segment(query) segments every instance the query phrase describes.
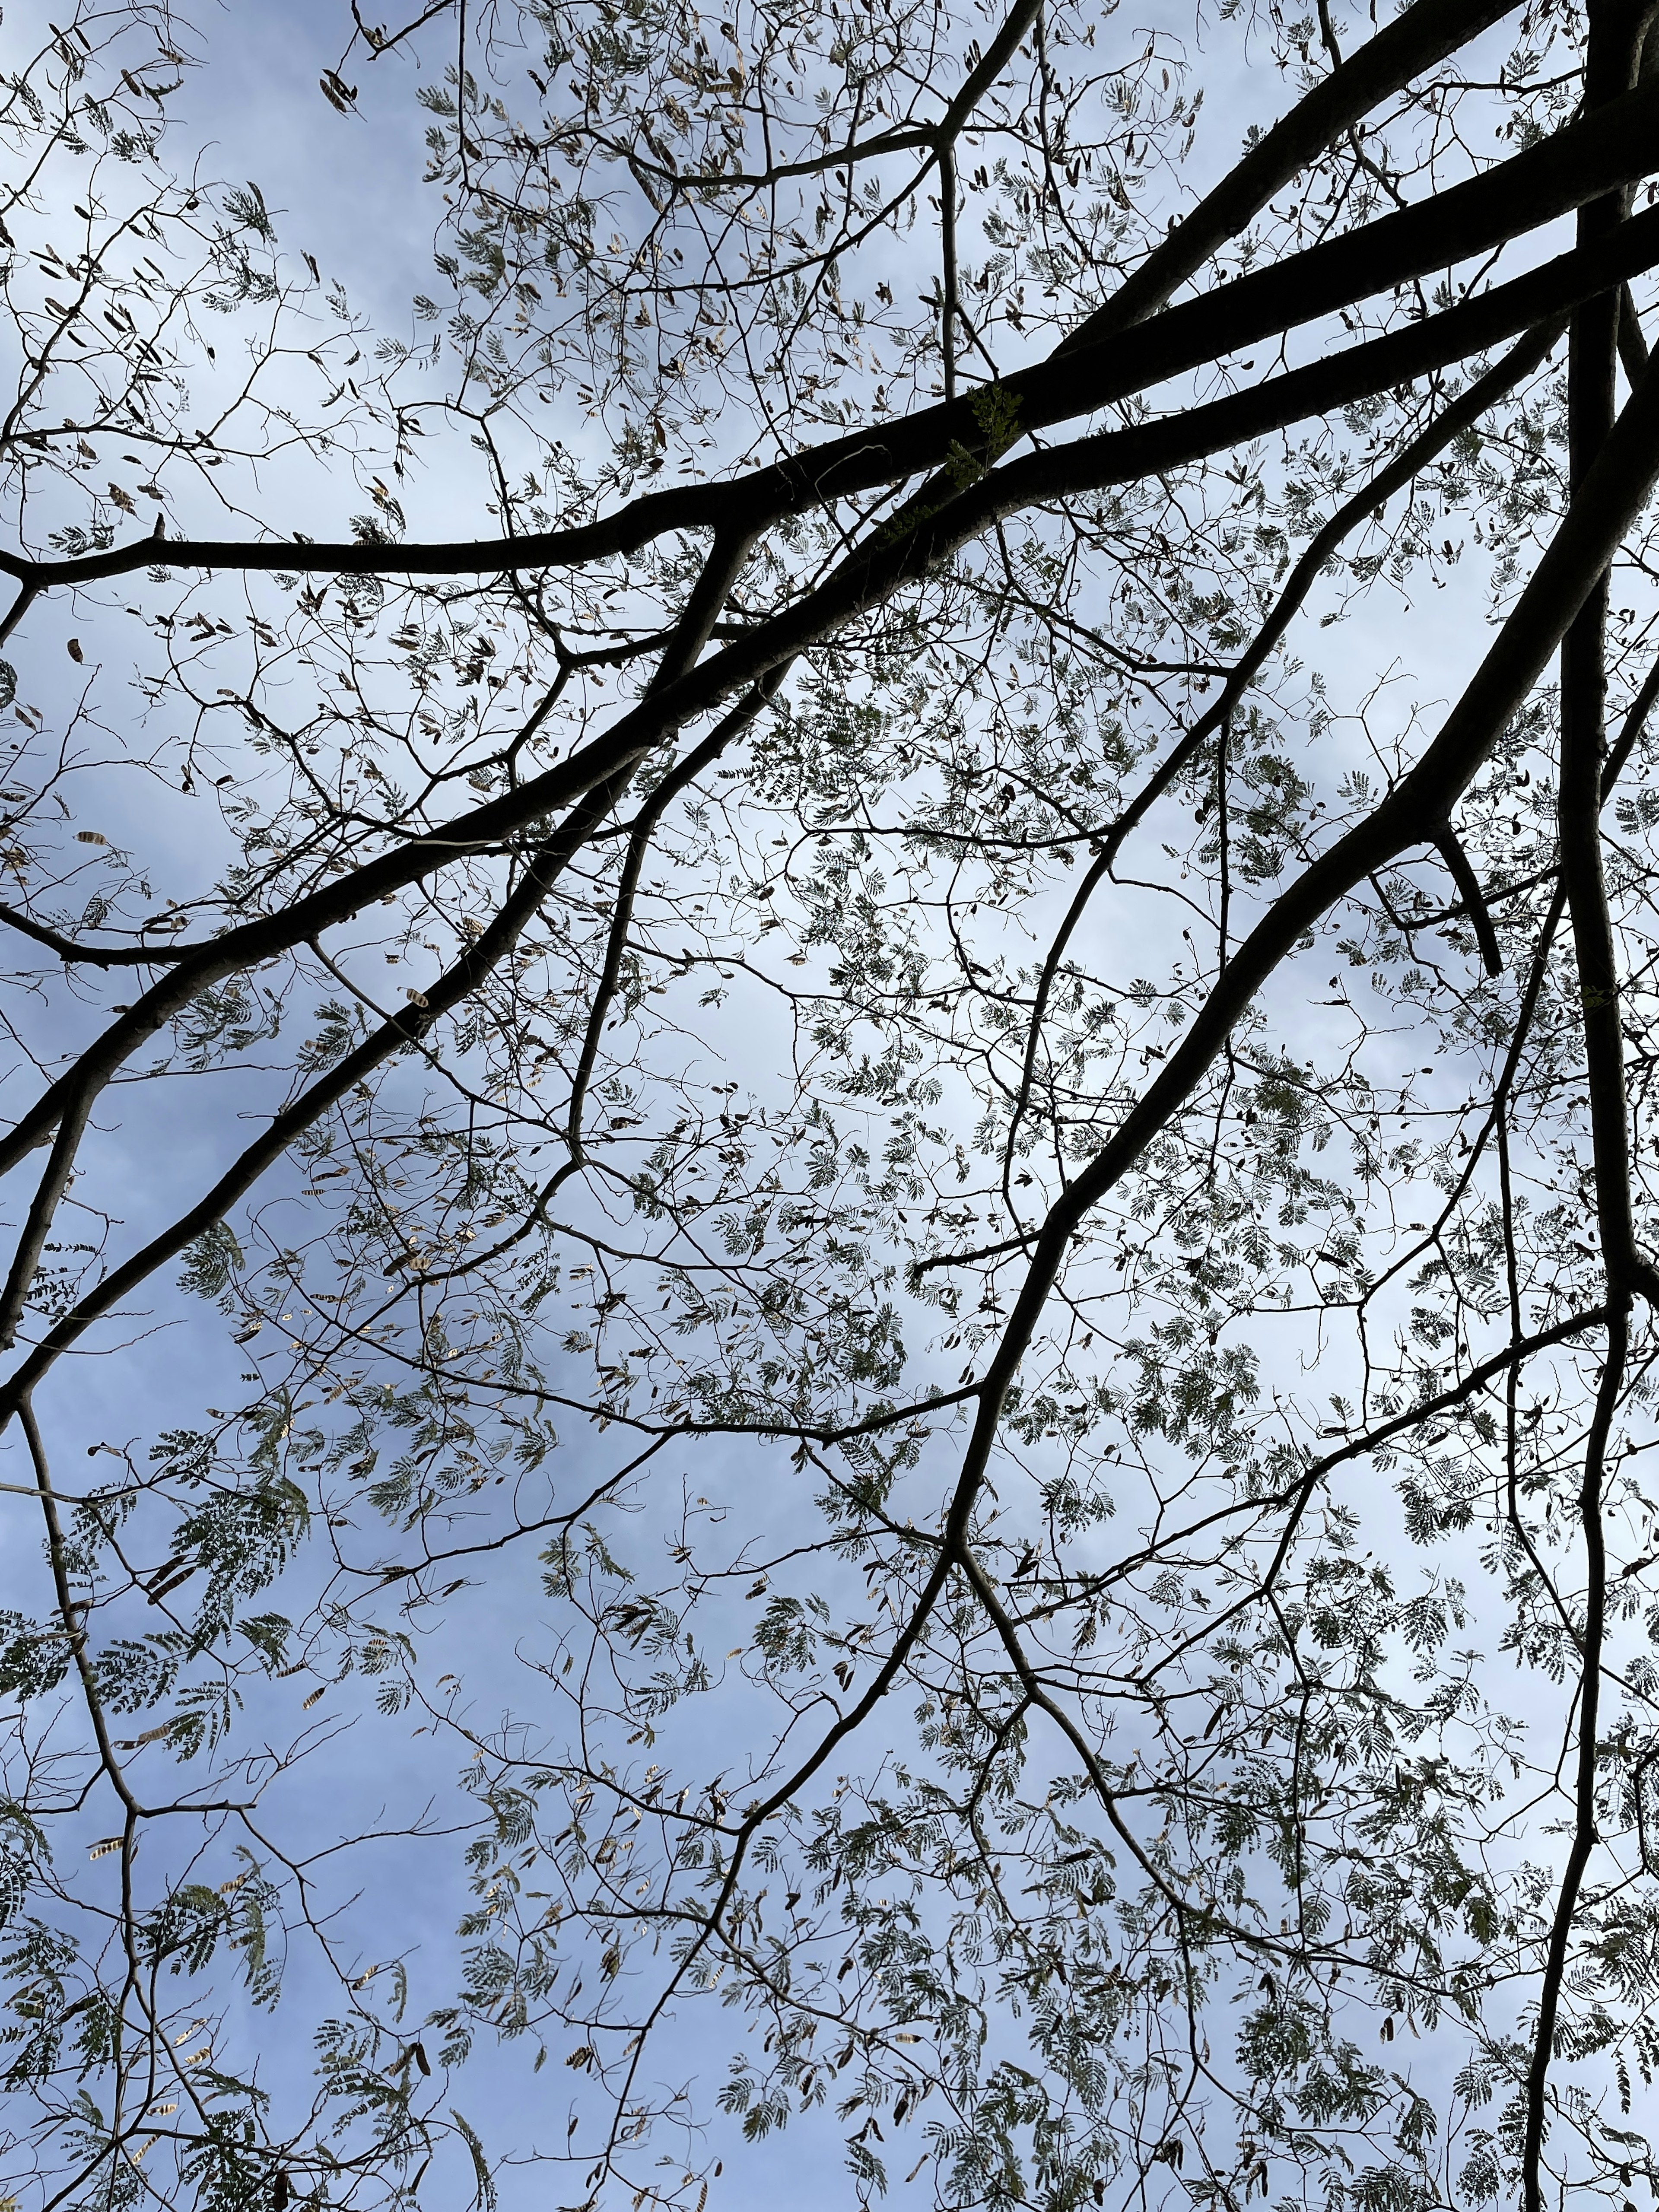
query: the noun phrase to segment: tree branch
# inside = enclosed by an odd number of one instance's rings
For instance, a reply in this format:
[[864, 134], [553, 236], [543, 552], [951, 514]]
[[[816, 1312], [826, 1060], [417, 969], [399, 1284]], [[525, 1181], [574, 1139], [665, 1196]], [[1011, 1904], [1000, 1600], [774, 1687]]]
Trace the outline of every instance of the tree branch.
[[1075, 350], [1141, 321], [1164, 307], [1179, 286], [1196, 273], [1219, 247], [1249, 224], [1279, 189], [1370, 110], [1514, 10], [1509, 0], [1418, 0], [1338, 67], [1265, 135], [1146, 258], [1107, 303], [1066, 338], [1062, 350]]
[[1340, 837], [1274, 903], [1236, 951], [1158, 1077], [1096, 1156], [1049, 1210], [1008, 1322], [983, 1379], [979, 1409], [957, 1482], [952, 1523], [963, 1522], [990, 1459], [1007, 1394], [1060, 1271], [1072, 1234], [1091, 1210], [1126, 1176], [1196, 1087], [1262, 985], [1332, 906], [1375, 869], [1420, 838], [1424, 822], [1444, 820], [1520, 707], [1659, 477], [1659, 372], [1649, 371], [1578, 489], [1568, 514], [1480, 667], [1424, 756], [1367, 819]]
[[1456, 885], [1463, 907], [1473, 924], [1486, 972], [1493, 977], [1503, 971], [1502, 954], [1491, 915], [1477, 875], [1453, 826], [1449, 822], [1437, 825], [1432, 839]]
[[[178, 565], [234, 569], [395, 575], [486, 574], [585, 562], [631, 551], [672, 529], [757, 530], [784, 516], [939, 467], [956, 453], [994, 458], [1018, 436], [1060, 422], [1458, 261], [1486, 252], [1659, 167], [1659, 83], [1625, 94], [1588, 123], [1575, 124], [1502, 164], [1425, 202], [1251, 273], [1109, 340], [1062, 354], [1000, 382], [994, 408], [977, 392], [884, 428], [873, 426], [721, 485], [684, 487], [644, 495], [609, 518], [567, 529], [510, 538], [428, 545], [168, 540], [164, 556]], [[0, 571], [16, 578], [24, 593], [125, 574], [159, 557], [155, 540], [52, 562], [0, 550]], [[1633, 241], [1579, 269], [1601, 290], [1659, 259]], [[1588, 295], [1555, 262], [1559, 294], [1546, 283], [1530, 310], [1495, 334], [1504, 337]], [[1656, 210], [1626, 227], [1645, 237]]]

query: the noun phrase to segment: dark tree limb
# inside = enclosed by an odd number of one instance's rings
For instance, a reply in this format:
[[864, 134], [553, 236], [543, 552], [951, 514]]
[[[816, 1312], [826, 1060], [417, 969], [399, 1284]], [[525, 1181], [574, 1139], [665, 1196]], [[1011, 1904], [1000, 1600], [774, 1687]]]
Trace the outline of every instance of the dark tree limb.
[[1498, 0], [1418, 0], [1343, 62], [1265, 135], [1138, 268], [1107, 303], [1067, 338], [1062, 350], [1074, 350], [1141, 321], [1158, 311], [1223, 244], [1243, 230], [1276, 193], [1320, 154], [1378, 105], [1514, 10]]
[[[1529, 333], [1496, 366], [1474, 381], [1372, 479], [1348, 499], [1312, 538], [1294, 566], [1270, 613], [1229, 673], [1219, 694], [1108, 831], [1048, 949], [1035, 993], [1018, 1091], [1012, 1112], [1004, 1156], [1005, 1196], [1019, 1124], [1029, 1103], [1042, 1020], [1060, 960], [1094, 894], [1110, 870], [1126, 838], [1236, 709], [1260, 670], [1281, 640], [1332, 555], [1349, 532], [1388, 502], [1501, 397], [1541, 364], [1565, 327], [1559, 318]], [[941, 1255], [921, 1267], [964, 1264], [962, 1255]]]
[[625, 775], [663, 736], [834, 632], [854, 615], [881, 603], [1006, 514], [1033, 502], [1085, 491], [1182, 465], [1284, 424], [1413, 378], [1607, 289], [1627, 266], [1659, 259], [1659, 209], [1600, 241], [1446, 313], [1189, 413], [1034, 454], [996, 471], [893, 540], [878, 539], [853, 556], [809, 598], [649, 694], [605, 734], [562, 763], [441, 830], [424, 833], [283, 910], [179, 953], [171, 973], [154, 984], [0, 1140], [0, 1174], [50, 1135], [65, 1113], [89, 1112], [94, 1098], [126, 1058], [214, 981], [320, 934], [377, 898], [421, 879], [465, 853], [496, 847], [536, 817]]
[[1646, 369], [1649, 349], [1627, 281], [1620, 287], [1618, 331], [1618, 346], [1620, 356], [1628, 383], [1633, 386]]
[[1449, 822], [1437, 827], [1433, 840], [1458, 890], [1463, 908], [1474, 927], [1486, 972], [1494, 977], [1503, 970], [1502, 954], [1488, 906], [1474, 870], [1454, 828]]
[[[110, 1272], [91, 1294], [55, 1323], [0, 1390], [0, 1429], [26, 1401], [35, 1384], [94, 1322], [116, 1306], [152, 1273], [221, 1218], [304, 1132], [360, 1082], [397, 1053], [416, 1044], [434, 1023], [477, 988], [513, 948], [572, 856], [581, 849], [622, 792], [625, 773], [590, 792], [555, 835], [526, 861], [518, 883], [490, 923], [424, 995], [424, 1003], [393, 1015], [283, 1109], [204, 1196], [124, 1264]], [[81, 1127], [66, 1118], [53, 1154], [54, 1169], [70, 1130], [77, 1141]], [[21, 1243], [7, 1295], [10, 1298], [22, 1276], [24, 1244]]]
[[[836, 499], [933, 471], [961, 455], [994, 458], [1032, 429], [1050, 427], [1499, 246], [1659, 168], [1659, 83], [1627, 94], [1605, 109], [1462, 185], [1177, 306], [1115, 337], [1069, 352], [979, 391], [887, 426], [872, 426], [728, 483], [648, 493], [611, 517], [566, 530], [441, 545], [168, 540], [163, 557], [178, 565], [233, 569], [393, 575], [486, 574], [585, 562], [633, 551], [670, 530], [750, 531]], [[149, 539], [63, 561], [41, 562], [0, 550], [0, 571], [18, 580], [21, 598], [0, 632], [2, 642], [26, 604], [45, 589], [124, 574], [158, 558], [156, 542]], [[1597, 290], [1653, 264], [1637, 252], [1596, 266]], [[1563, 304], [1553, 297], [1498, 334], [1510, 337]], [[1567, 278], [1567, 305], [1584, 296]]]
[[[0, 1428], [12, 1408], [88, 1328], [224, 1215], [311, 1126], [386, 1060], [418, 1042], [434, 1023], [480, 986], [511, 951], [565, 866], [585, 844], [620, 793], [624, 778], [593, 792], [526, 866], [520, 882], [488, 928], [423, 995], [423, 1004], [394, 1016], [279, 1113], [196, 1206], [189, 1209], [57, 1322], [11, 1381], [0, 1389]], [[569, 1158], [539, 1195], [529, 1218], [514, 1235], [449, 1274], [464, 1276], [528, 1235], [562, 1183], [583, 1163], [580, 1116], [605, 1013], [614, 994], [625, 933], [624, 909], [629, 905], [651, 836], [668, 805], [731, 744], [777, 686], [758, 688], [659, 782], [635, 821], [601, 981], [596, 992], [568, 1117]], [[23, 1260], [21, 1246], [12, 1279], [18, 1280]]]
[[107, 948], [89, 946], [71, 939], [7, 905], [0, 904], [0, 921], [52, 951], [66, 964], [82, 964], [105, 968], [165, 965], [180, 957], [178, 949], [165, 946], [149, 947]]
[[1602, 1514], [1607, 1446], [1630, 1351], [1628, 1299], [1610, 1313], [1601, 1376], [1586, 1450], [1578, 1505], [1587, 1573], [1583, 1639], [1583, 1663], [1578, 1687], [1573, 1833], [1552, 1919], [1527, 2079], [1522, 2162], [1522, 2201], [1527, 2212], [1543, 2212], [1542, 2158], [1547, 2111], [1547, 2088], [1559, 2003], [1583, 1878], [1598, 1838], [1596, 1811], [1598, 1729], [1607, 1595], [1606, 1538]]
[[720, 702], [915, 580], [1000, 517], [1031, 502], [1091, 490], [1181, 465], [1416, 377], [1535, 324], [1615, 283], [1626, 268], [1659, 260], [1659, 210], [1650, 210], [1593, 250], [1576, 252], [1456, 308], [1189, 413], [1081, 441], [1005, 465], [893, 539], [878, 538], [853, 556], [811, 595], [642, 700], [602, 737], [532, 780], [440, 830], [423, 833], [283, 910], [179, 952], [171, 974], [155, 982], [0, 1140], [0, 1175], [47, 1137], [83, 1091], [94, 1096], [126, 1058], [212, 981], [313, 938], [386, 894], [410, 885], [467, 853], [497, 848], [530, 822], [635, 765], [668, 732]]
[[[1601, 562], [1561, 647], [1559, 830], [1562, 873], [1579, 988], [1598, 1230], [1610, 1309], [1607, 1346], [1585, 1455], [1578, 1504], [1586, 1575], [1582, 1657], [1576, 1698], [1577, 1756], [1572, 1838], [1556, 1898], [1528, 2069], [1521, 2189], [1525, 2212], [1543, 2212], [1543, 2145], [1559, 2007], [1584, 1876], [1597, 1841], [1596, 1775], [1607, 1601], [1606, 1533], [1601, 1512], [1607, 1446], [1628, 1361], [1631, 1303], [1638, 1286], [1653, 1294], [1656, 1277], [1638, 1249], [1631, 1199], [1629, 1137], [1617, 951], [1606, 890], [1600, 820], [1606, 725], [1606, 661], [1610, 562]], [[1571, 319], [1568, 372], [1569, 477], [1574, 494], [1590, 481], [1614, 441], [1616, 367], [1626, 287], [1583, 302]], [[1586, 61], [1585, 100], [1591, 123], [1637, 78], [1653, 4], [1592, 3]], [[1577, 236], [1585, 244], [1626, 228], [1629, 193], [1615, 190], [1580, 209]]]
[[1521, 706], [1659, 479], [1659, 374], [1650, 370], [1631, 399], [1582, 483], [1559, 529], [1480, 667], [1421, 758], [1367, 819], [1343, 835], [1280, 896], [1241, 944], [1158, 1075], [1097, 1155], [1051, 1207], [1036, 1241], [1030, 1266], [981, 1385], [977, 1414], [959, 1472], [951, 1510], [952, 1523], [964, 1525], [994, 1448], [1006, 1400], [1063, 1263], [1072, 1237], [1091, 1210], [1131, 1171], [1149, 1145], [1190, 1097], [1263, 984], [1336, 902], [1376, 868], [1420, 840], [1423, 823], [1445, 819]]

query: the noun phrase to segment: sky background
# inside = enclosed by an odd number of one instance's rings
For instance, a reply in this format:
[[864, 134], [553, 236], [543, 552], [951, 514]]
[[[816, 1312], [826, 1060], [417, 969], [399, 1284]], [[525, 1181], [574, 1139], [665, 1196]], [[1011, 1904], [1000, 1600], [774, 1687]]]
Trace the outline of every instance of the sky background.
[[[238, 0], [196, 15], [205, 62], [179, 100], [172, 150], [198, 145], [210, 172], [258, 180], [287, 250], [309, 252], [383, 333], [415, 336], [410, 299], [428, 283], [436, 204], [421, 179], [424, 118], [411, 97], [416, 82], [435, 74], [447, 45], [442, 25], [376, 64], [360, 52], [346, 73], [359, 89], [359, 114], [343, 118], [319, 94], [318, 75], [339, 58], [349, 11], [325, 0]], [[84, 1360], [52, 1401], [51, 1442], [69, 1491], [91, 1444], [148, 1435], [196, 1418], [203, 1403], [235, 1404], [235, 1353], [227, 1332], [197, 1322], [158, 1333], [143, 1362]], [[357, 1711], [351, 1689], [327, 1700], [316, 1717], [342, 1732], [321, 1736], [304, 1785], [289, 1788], [283, 1820], [289, 1831], [368, 1828], [432, 1802], [444, 1818], [455, 1809], [453, 1749]], [[1341, 705], [1351, 706], [1392, 663], [1404, 665], [1413, 700], [1450, 697], [1470, 667], [1484, 611], [1480, 570], [1469, 562], [1443, 591], [1419, 587], [1408, 617], [1385, 591], [1374, 593], [1324, 653]], [[412, 2015], [448, 1997], [455, 1977], [459, 1884], [451, 1851], [390, 1845], [362, 1861], [353, 1946], [362, 1960], [412, 1951]], [[499, 2056], [487, 2049], [452, 2082], [453, 2100], [491, 2146], [564, 2137], [574, 2078], [555, 2062], [532, 2080], [529, 2044]], [[852, 2195], [833, 2130], [797, 2124], [773, 2142], [729, 2155], [722, 2206], [847, 2206]], [[1237, 28], [1200, 35], [1189, 14], [1143, 9], [1114, 17], [1108, 35], [1128, 46], [1152, 23], [1189, 46], [1207, 89], [1199, 141], [1200, 179], [1231, 162], [1263, 93], [1237, 68]], [[456, 1601], [447, 1625], [479, 1681], [509, 1683], [514, 1649], [548, 1614], [532, 1548], [502, 1554], [485, 1586]], [[166, 1154], [105, 1152], [130, 1199], [125, 1234], [134, 1240], [208, 1182], [234, 1130], [222, 1112], [176, 1119]], [[734, 2018], [704, 2002], [663, 2039], [659, 2077], [708, 2079], [738, 2039]], [[312, 2014], [310, 1968], [301, 1965], [289, 2000], [269, 2023], [246, 2023], [264, 2050], [265, 2079], [292, 2095], [307, 2094], [310, 2056], [289, 2034]], [[414, 535], [477, 524], [470, 476], [439, 454], [410, 506]], [[28, 1504], [14, 1498], [0, 1503], [0, 1601], [30, 1606], [39, 1568]], [[59, 640], [74, 624], [69, 610], [46, 608], [29, 627], [27, 694], [53, 714], [67, 702]], [[697, 1467], [754, 1501], [779, 1492], [765, 1453], [737, 1450]], [[508, 2209], [580, 2198], [533, 2168], [501, 2179]], [[46, 17], [44, 8], [12, 5], [0, 30], [0, 49], [23, 50]], [[362, 499], [342, 480], [339, 516], [293, 515], [287, 526], [332, 535]], [[1089, 924], [1093, 944], [1107, 944], [1133, 910], [1103, 896]], [[1315, 1043], [1325, 1018], [1304, 1000], [1287, 1012], [1289, 1044]], [[765, 1033], [727, 1024], [720, 1041], [744, 1077], [743, 1049], [765, 1051]], [[160, 833], [160, 815], [106, 823], [112, 836]], [[0, 1480], [27, 1480], [15, 1442], [0, 1448]], [[573, 407], [557, 428], [578, 450], [592, 434]], [[1330, 742], [1364, 753], [1356, 728], [1340, 724]], [[723, 1707], [708, 1700], [710, 1725], [731, 1725]], [[201, 854], [180, 848], [179, 870], [200, 865]], [[914, 277], [896, 246], [895, 275]], [[94, 1833], [107, 1825], [106, 1812], [88, 1815]], [[124, 784], [111, 805], [131, 805]]]

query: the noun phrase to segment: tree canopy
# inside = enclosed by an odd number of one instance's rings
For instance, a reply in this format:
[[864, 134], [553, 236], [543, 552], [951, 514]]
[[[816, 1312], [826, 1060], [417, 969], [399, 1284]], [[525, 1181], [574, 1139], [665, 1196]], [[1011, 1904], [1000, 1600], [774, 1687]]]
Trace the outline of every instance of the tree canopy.
[[[1659, 281], [1659, 43], [1653, 0], [1410, 0], [1397, 10], [1237, 0], [1150, 21], [1091, 0], [746, 0], [718, 22], [678, 0], [440, 0], [386, 21], [322, 0], [283, 33], [328, 58], [221, 127], [244, 9], [191, 23], [161, 0], [78, 0], [60, 25], [26, 0], [0, 33], [0, 260], [9, 365], [0, 439], [0, 930], [4, 995], [0, 1676], [0, 2190], [7, 2211], [741, 2204], [782, 2130], [811, 2203], [1390, 2212], [1659, 2198], [1648, 2129], [1659, 2049], [1659, 388], [1643, 325]], [[385, 176], [408, 228], [374, 231], [345, 182], [295, 220], [269, 173], [295, 132]], [[394, 314], [353, 289], [372, 257], [427, 272]]]

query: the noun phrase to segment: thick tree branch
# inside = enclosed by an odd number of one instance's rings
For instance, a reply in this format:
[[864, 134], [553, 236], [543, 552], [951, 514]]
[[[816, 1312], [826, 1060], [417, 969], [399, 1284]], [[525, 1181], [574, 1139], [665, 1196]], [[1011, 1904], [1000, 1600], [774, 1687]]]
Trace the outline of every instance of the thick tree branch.
[[1486, 975], [1495, 976], [1503, 971], [1502, 954], [1492, 920], [1477, 875], [1453, 826], [1449, 822], [1436, 828], [1432, 839], [1457, 887], [1463, 909], [1472, 922]]
[[[1607, 1348], [1586, 1449], [1578, 1506], [1587, 1582], [1577, 1704], [1577, 1753], [1572, 1839], [1556, 1899], [1527, 2079], [1521, 2182], [1525, 2212], [1543, 2212], [1543, 2143], [1559, 1997], [1583, 1883], [1595, 1844], [1598, 1735], [1607, 1609], [1607, 1562], [1602, 1509], [1607, 1443], [1626, 1374], [1632, 1295], [1638, 1286], [1654, 1296], [1659, 1279], [1638, 1249], [1631, 1200], [1629, 1139], [1617, 955], [1603, 871], [1600, 817], [1605, 738], [1609, 562], [1597, 563], [1584, 602], [1562, 641], [1559, 820], [1561, 866], [1581, 1001], [1597, 1221], [1610, 1308]], [[1568, 370], [1569, 474], [1574, 492], [1590, 480], [1614, 438], [1615, 379], [1624, 287], [1583, 303], [1572, 318]], [[1654, 0], [1635, 6], [1601, 0], [1590, 7], [1585, 95], [1593, 119], [1637, 77]], [[1582, 209], [1577, 227], [1581, 243], [1617, 232], [1627, 223], [1628, 193], [1615, 191]]]
[[[1098, 853], [1081, 882], [1046, 956], [1035, 994], [1020, 1079], [1004, 1149], [1005, 1198], [1019, 1127], [1029, 1102], [1044, 1013], [1059, 965], [1079, 923], [1128, 836], [1231, 714], [1285, 633], [1328, 560], [1350, 532], [1381, 508], [1504, 394], [1541, 364], [1565, 328], [1559, 319], [1529, 333], [1498, 363], [1474, 382], [1373, 478], [1344, 502], [1308, 542], [1268, 615], [1228, 675], [1219, 693], [1103, 836]], [[917, 1271], [936, 1266], [965, 1264], [963, 1255], [940, 1255], [919, 1263]], [[1016, 1239], [994, 1249], [1006, 1249], [1026, 1240]]]
[[1498, 0], [1418, 0], [1336, 68], [1263, 137], [1148, 256], [1108, 302], [1066, 339], [1062, 351], [1076, 350], [1156, 313], [1222, 245], [1242, 231], [1276, 193], [1331, 143], [1381, 103], [1514, 10]]
[[[752, 530], [831, 501], [938, 468], [957, 455], [994, 458], [1017, 438], [1087, 413], [1164, 380], [1497, 246], [1659, 168], [1659, 83], [1627, 94], [1587, 122], [1574, 125], [1506, 162], [1431, 199], [1242, 277], [1106, 341], [1061, 355], [984, 390], [884, 427], [873, 426], [729, 483], [648, 494], [604, 520], [541, 534], [431, 545], [169, 540], [164, 556], [178, 565], [231, 569], [396, 575], [481, 574], [585, 562], [631, 551], [672, 529]], [[39, 562], [0, 550], [0, 570], [18, 580], [21, 591], [0, 638], [14, 625], [22, 607], [42, 590], [125, 574], [159, 557], [154, 540], [69, 559]], [[1598, 266], [1599, 289], [1652, 264], [1638, 254]], [[1554, 301], [1508, 326], [1508, 336], [1554, 310]]]
[[88, 946], [68, 937], [7, 905], [0, 904], [0, 921], [55, 953], [67, 965], [81, 964], [106, 969], [133, 966], [165, 966], [179, 957], [179, 951], [171, 946], [109, 948]]
[[417, 881], [465, 853], [497, 846], [532, 820], [636, 763], [664, 735], [836, 631], [854, 615], [877, 605], [999, 519], [1023, 506], [1169, 469], [1421, 374], [1533, 325], [1601, 289], [1644, 256], [1659, 261], [1659, 210], [1651, 210], [1597, 246], [1562, 258], [1443, 314], [1189, 413], [1085, 440], [1005, 465], [893, 539], [882, 538], [849, 558], [815, 593], [645, 698], [605, 734], [562, 763], [441, 830], [424, 833], [283, 910], [189, 950], [0, 1140], [0, 1174], [47, 1137], [83, 1091], [89, 1100], [127, 1057], [211, 982], [321, 933], [375, 899]]
[[1305, 870], [1243, 941], [1159, 1074], [1097, 1156], [1051, 1208], [1036, 1240], [1030, 1267], [982, 1383], [979, 1410], [957, 1480], [951, 1518], [963, 1524], [994, 1447], [1004, 1403], [1079, 1223], [1125, 1176], [1194, 1090], [1264, 982], [1338, 900], [1380, 866], [1420, 839], [1424, 823], [1445, 819], [1519, 708], [1659, 478], [1659, 373], [1650, 372], [1633, 395], [1581, 486], [1559, 531], [1475, 674], [1425, 753], [1377, 808]]

